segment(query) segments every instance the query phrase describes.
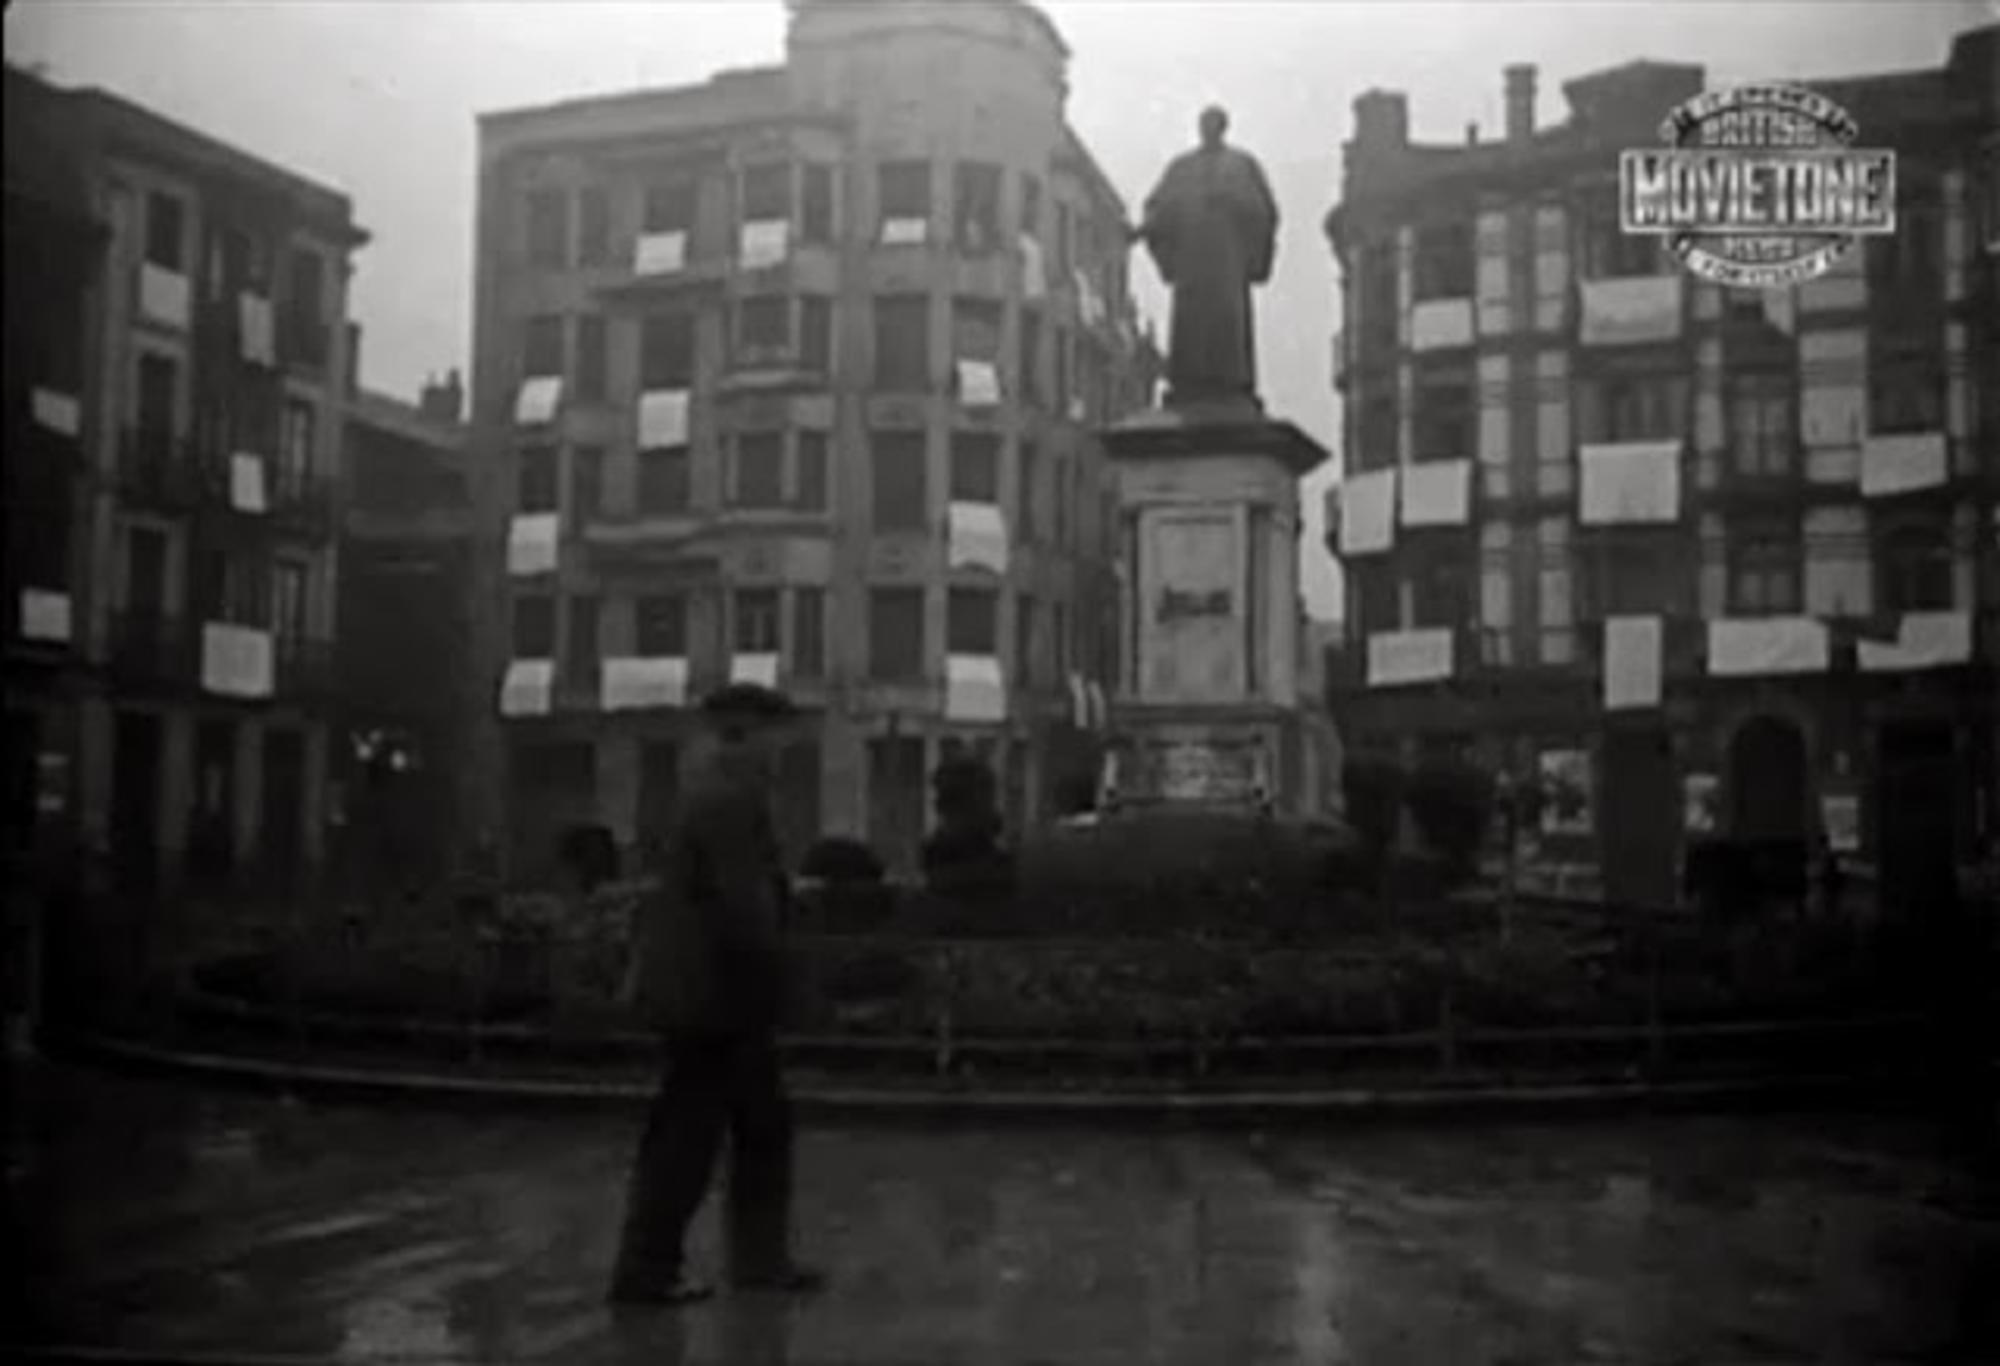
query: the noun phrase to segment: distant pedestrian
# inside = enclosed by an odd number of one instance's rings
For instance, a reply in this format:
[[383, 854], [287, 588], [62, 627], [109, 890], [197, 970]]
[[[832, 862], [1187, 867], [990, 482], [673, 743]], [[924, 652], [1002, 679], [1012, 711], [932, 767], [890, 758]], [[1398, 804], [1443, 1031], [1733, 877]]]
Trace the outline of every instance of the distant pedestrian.
[[737, 1287], [803, 1292], [821, 1288], [823, 1276], [793, 1260], [790, 1245], [793, 1131], [779, 1064], [775, 1035], [783, 992], [781, 933], [788, 891], [770, 809], [771, 743], [794, 711], [782, 694], [751, 685], [731, 685], [708, 697], [702, 708], [713, 728], [714, 749], [693, 783], [661, 850], [659, 886], [635, 917], [635, 950], [627, 991], [662, 1037], [662, 1075], [634, 1167], [610, 1299], [616, 1304], [677, 1305], [708, 1297], [711, 1287], [690, 1277], [684, 1262], [686, 1232], [704, 1197], [726, 1132], [732, 1141], [727, 1223], [730, 1279]]

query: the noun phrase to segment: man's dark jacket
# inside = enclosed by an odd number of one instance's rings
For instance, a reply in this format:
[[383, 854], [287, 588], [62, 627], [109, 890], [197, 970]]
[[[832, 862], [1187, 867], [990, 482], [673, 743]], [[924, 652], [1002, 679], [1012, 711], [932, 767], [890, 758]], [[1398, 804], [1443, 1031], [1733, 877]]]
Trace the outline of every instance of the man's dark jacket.
[[712, 756], [695, 777], [661, 855], [660, 888], [642, 903], [634, 926], [638, 961], [637, 1003], [655, 1029], [676, 1036], [733, 1034], [774, 1029], [783, 996], [782, 918], [788, 890], [762, 772], [755, 756], [725, 749]]

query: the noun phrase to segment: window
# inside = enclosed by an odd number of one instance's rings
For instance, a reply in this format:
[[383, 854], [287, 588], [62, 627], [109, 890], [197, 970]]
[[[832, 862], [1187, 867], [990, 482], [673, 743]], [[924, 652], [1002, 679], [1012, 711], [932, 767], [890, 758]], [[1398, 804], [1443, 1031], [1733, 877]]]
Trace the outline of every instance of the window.
[[1418, 628], [1457, 628], [1471, 621], [1473, 577], [1467, 564], [1458, 556], [1438, 555], [1421, 564], [1412, 574], [1414, 624]]
[[1475, 253], [1473, 224], [1468, 220], [1422, 226], [1415, 232], [1413, 271], [1413, 300], [1419, 302], [1436, 299], [1470, 298], [1474, 292]]
[[768, 163], [744, 167], [741, 179], [741, 221], [745, 223], [772, 220], [788, 220], [792, 217], [791, 192], [791, 166], [786, 163]]
[[1024, 437], [1019, 447], [1018, 488], [1016, 502], [1016, 520], [1019, 539], [1025, 544], [1039, 536], [1041, 496], [1041, 475], [1038, 449], [1032, 441]]
[[572, 683], [588, 684], [596, 680], [600, 668], [599, 634], [600, 605], [597, 596], [575, 595], [568, 598], [565, 645], [565, 672]]
[[178, 366], [172, 358], [155, 353], [142, 353], [138, 360], [135, 411], [135, 424], [141, 441], [154, 456], [165, 456], [174, 438], [178, 383]]
[[571, 449], [571, 486], [570, 509], [573, 525], [579, 525], [597, 515], [601, 511], [603, 478], [604, 448], [596, 445], [579, 445]]
[[1022, 233], [1039, 238], [1041, 230], [1042, 186], [1040, 179], [1032, 173], [1025, 173], [1021, 182], [1020, 219], [1019, 227]]
[[828, 435], [821, 431], [803, 430], [796, 434], [796, 505], [800, 510], [814, 512], [826, 511], [828, 504]]
[[1415, 378], [1415, 404], [1412, 414], [1413, 459], [1418, 462], [1466, 460], [1477, 457], [1476, 381], [1469, 366], [1419, 366]]
[[953, 334], [954, 358], [998, 362], [1000, 357], [1002, 313], [999, 303], [973, 299], [960, 299], [955, 302], [953, 312]]
[[1053, 538], [1056, 545], [1062, 548], [1069, 548], [1071, 531], [1070, 502], [1066, 495], [1072, 467], [1066, 456], [1058, 452], [1051, 463], [1053, 520]]
[[1058, 325], [1053, 330], [1054, 354], [1053, 358], [1054, 394], [1054, 405], [1058, 416], [1067, 417], [1069, 411], [1074, 369], [1073, 343], [1069, 328]]
[[309, 569], [306, 563], [290, 559], [279, 559], [274, 563], [272, 580], [273, 598], [271, 622], [273, 633], [280, 642], [296, 642], [305, 638], [307, 632]]
[[954, 202], [954, 239], [959, 251], [969, 255], [986, 255], [1001, 248], [1001, 167], [988, 163], [961, 162], [956, 166]]
[[555, 645], [555, 605], [553, 597], [546, 595], [525, 595], [514, 599], [512, 615], [512, 655], [518, 659], [553, 659]]
[[872, 444], [872, 519], [875, 530], [920, 531], [928, 526], [928, 503], [925, 435], [921, 432], [875, 432]]
[[1583, 388], [1585, 440], [1612, 443], [1679, 439], [1685, 431], [1686, 379], [1678, 375], [1617, 376]]
[[1355, 585], [1355, 607], [1360, 629], [1363, 635], [1398, 631], [1402, 625], [1398, 581], [1392, 569], [1385, 565], [1350, 568], [1349, 572]]
[[832, 244], [836, 241], [834, 203], [833, 169], [825, 165], [807, 163], [801, 169], [801, 194], [800, 235], [802, 241], [817, 244]]
[[1591, 280], [1645, 276], [1661, 273], [1662, 268], [1660, 240], [1652, 236], [1626, 233], [1623, 229], [1615, 195], [1594, 199], [1579, 215], [1579, 230], [1582, 236], [1583, 277]]
[[643, 392], [684, 389], [692, 387], [694, 371], [695, 339], [692, 314], [684, 310], [650, 316], [643, 320], [641, 328], [640, 385]]
[[952, 438], [952, 456], [950, 480], [950, 496], [953, 501], [972, 502], [998, 505], [1000, 501], [999, 482], [1000, 441], [996, 434], [975, 432], [955, 432]]
[[1939, 214], [1911, 208], [1906, 203], [1898, 212], [1895, 233], [1867, 239], [1865, 265], [1869, 281], [1869, 297], [1898, 308], [1927, 303], [1934, 307], [1942, 295], [1942, 220]]
[[929, 222], [931, 208], [930, 163], [922, 161], [886, 162], [879, 167], [878, 184], [880, 219], [883, 223], [899, 219], [912, 219]]
[[519, 456], [517, 488], [517, 510], [524, 515], [558, 511], [558, 476], [556, 451], [553, 447], [537, 446], [522, 449]]
[[594, 402], [603, 401], [607, 391], [607, 335], [605, 319], [601, 315], [587, 314], [576, 317], [574, 399]]
[[527, 197], [525, 230], [527, 259], [535, 267], [560, 269], [568, 263], [568, 196], [560, 189], [533, 190]]
[[920, 679], [924, 671], [924, 605], [923, 590], [911, 587], [871, 588], [869, 602], [869, 675], [880, 680], [905, 681]]
[[1596, 548], [1589, 560], [1588, 570], [1578, 582], [1584, 597], [1582, 616], [1589, 620], [1620, 615], [1680, 614], [1687, 605], [1676, 570], [1681, 560], [1672, 551], [1648, 545], [1612, 543]]
[[1801, 544], [1797, 525], [1778, 522], [1746, 525], [1730, 538], [1729, 565], [1731, 612], [1751, 616], [1792, 613], [1799, 609]]
[[286, 321], [284, 334], [288, 359], [299, 364], [316, 366], [325, 364], [328, 352], [327, 326], [325, 320], [325, 263], [317, 253], [302, 248], [293, 250], [290, 257], [288, 287], [284, 306]]
[[1017, 379], [1017, 392], [1024, 402], [1038, 402], [1043, 394], [1039, 363], [1042, 326], [1039, 312], [1023, 306], [1019, 316], [1019, 349]]
[[611, 217], [609, 194], [602, 187], [586, 187], [579, 191], [577, 202], [577, 265], [581, 267], [597, 267], [609, 264], [612, 258], [611, 245]]
[[243, 290], [266, 296], [270, 288], [271, 261], [268, 246], [262, 239], [241, 228], [226, 228], [218, 234], [215, 247], [216, 259], [211, 287], [214, 297], [221, 298]]
[[832, 300], [819, 296], [805, 296], [800, 301], [798, 359], [801, 370], [820, 375], [830, 375], [832, 370]]
[[736, 354], [739, 362], [757, 362], [788, 356], [791, 350], [789, 300], [783, 296], [765, 295], [738, 300], [736, 320]]
[[685, 657], [687, 653], [687, 618], [685, 597], [677, 592], [642, 596], [636, 600], [634, 608], [634, 633], [636, 654], [643, 658]]
[[799, 678], [817, 678], [824, 675], [826, 660], [825, 617], [825, 596], [823, 590], [815, 587], [802, 587], [792, 590], [792, 633], [789, 665], [792, 675]]
[[531, 316], [524, 324], [522, 336], [522, 376], [527, 377], [561, 377], [565, 371], [563, 319], [559, 314]]
[[181, 200], [176, 195], [152, 190], [145, 197], [145, 260], [148, 264], [177, 273], [185, 271], [186, 231], [186, 212]]
[[947, 594], [947, 647], [950, 654], [992, 656], [998, 654], [998, 593], [991, 588], [953, 587]]
[[1393, 246], [1386, 242], [1366, 247], [1356, 297], [1356, 306], [1359, 311], [1357, 349], [1362, 357], [1393, 352], [1399, 345], [1398, 269]]
[[875, 384], [878, 389], [890, 392], [923, 392], [930, 387], [928, 324], [929, 300], [921, 294], [878, 298], [875, 304]]
[[316, 430], [316, 412], [310, 400], [288, 399], [283, 406], [275, 493], [281, 500], [296, 499], [304, 494], [311, 477]]
[[641, 517], [680, 513], [688, 510], [691, 499], [690, 469], [687, 447], [641, 451], [637, 460], [636, 506]]
[[777, 654], [780, 648], [779, 590], [758, 588], [737, 590], [732, 597], [731, 630], [732, 651], [738, 654]]
[[737, 506], [754, 509], [771, 509], [783, 506], [782, 470], [783, 466], [783, 434], [775, 431], [741, 434], [735, 440], [733, 501]]
[[647, 234], [655, 234], [692, 231], [696, 216], [697, 190], [692, 178], [676, 177], [647, 187], [642, 200], [641, 231]]
[[1869, 426], [1874, 434], [1924, 433], [1938, 431], [1943, 425], [1945, 366], [1942, 358], [1933, 351], [1917, 350], [1889, 351], [1871, 359], [1868, 377]]
[[1058, 199], [1055, 204], [1055, 265], [1058, 272], [1065, 275], [1070, 271], [1074, 260], [1074, 227], [1075, 215], [1071, 205]]
[[1950, 535], [1942, 523], [1929, 525], [1905, 523], [1882, 538], [1878, 562], [1878, 583], [1880, 607], [1887, 612], [1949, 611], [1954, 605], [1953, 567]]
[[1729, 397], [1729, 436], [1732, 465], [1739, 475], [1758, 477], [1782, 476], [1793, 471], [1796, 451], [1793, 383], [1790, 374], [1744, 374], [1731, 378]]

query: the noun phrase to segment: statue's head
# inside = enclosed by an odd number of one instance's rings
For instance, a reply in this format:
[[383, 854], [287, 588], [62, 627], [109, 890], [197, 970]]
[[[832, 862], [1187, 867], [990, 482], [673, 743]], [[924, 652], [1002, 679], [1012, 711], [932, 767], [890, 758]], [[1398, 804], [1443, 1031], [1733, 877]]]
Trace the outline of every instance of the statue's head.
[[1221, 145], [1229, 123], [1227, 112], [1219, 106], [1212, 105], [1204, 109], [1200, 115], [1198, 125], [1201, 143], [1205, 147], [1213, 148]]

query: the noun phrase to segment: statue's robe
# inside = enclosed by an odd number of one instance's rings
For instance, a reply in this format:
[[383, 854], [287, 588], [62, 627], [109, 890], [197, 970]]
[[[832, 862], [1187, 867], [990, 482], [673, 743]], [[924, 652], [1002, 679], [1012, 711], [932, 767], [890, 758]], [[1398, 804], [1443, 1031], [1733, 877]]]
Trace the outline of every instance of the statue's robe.
[[1250, 289], [1269, 280], [1274, 260], [1277, 207], [1261, 165], [1249, 154], [1225, 145], [1199, 148], [1173, 159], [1145, 204], [1140, 232], [1173, 298], [1167, 370], [1170, 402], [1183, 403], [1257, 398]]

